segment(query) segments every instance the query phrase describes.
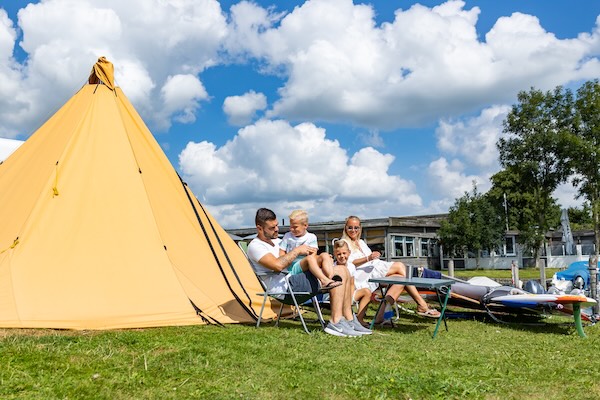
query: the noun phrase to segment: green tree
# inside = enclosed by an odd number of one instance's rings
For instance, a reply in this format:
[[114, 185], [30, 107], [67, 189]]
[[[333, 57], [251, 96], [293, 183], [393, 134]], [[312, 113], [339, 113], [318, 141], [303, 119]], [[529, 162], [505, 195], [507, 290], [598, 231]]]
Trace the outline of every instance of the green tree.
[[578, 195], [584, 197], [589, 203], [591, 209], [592, 221], [595, 237], [596, 260], [598, 258], [600, 247], [600, 85], [598, 80], [585, 82], [578, 90], [575, 105], [577, 119], [576, 128], [570, 144], [571, 154], [570, 164], [575, 174], [573, 181], [574, 186], [578, 187]]
[[[510, 230], [519, 230], [518, 242], [533, 253], [533, 249], [541, 247], [541, 244], [537, 241], [540, 233], [538, 213], [535, 201], [535, 194], [527, 190], [527, 186], [522, 183], [521, 178], [517, 169], [512, 167], [508, 167], [491, 176], [492, 187], [486, 195], [494, 206], [497, 213], [505, 213], [505, 220], [508, 216], [508, 225]], [[560, 224], [560, 207], [554, 198], [550, 198], [544, 211], [546, 220], [549, 228], [557, 228]], [[506, 207], [504, 203], [504, 196], [506, 196]]]
[[438, 234], [445, 252], [453, 258], [470, 250], [475, 253], [477, 269], [480, 267], [480, 256], [482, 250], [492, 250], [498, 248], [502, 243], [504, 236], [504, 228], [502, 216], [498, 214], [486, 196], [479, 193], [475, 184], [471, 193], [465, 192], [464, 196], [456, 200], [454, 205], [450, 208], [447, 220], [442, 221]]
[[545, 272], [540, 263], [540, 250], [545, 241], [545, 233], [556, 224], [551, 215], [555, 201], [552, 197], [554, 190], [570, 176], [570, 169], [566, 162], [566, 146], [569, 142], [575, 119], [572, 93], [559, 86], [552, 91], [544, 93], [533, 88], [528, 92], [519, 92], [518, 97], [518, 104], [514, 105], [503, 124], [506, 135], [497, 142], [501, 165], [515, 175], [520, 187], [515, 189], [526, 193], [528, 197], [526, 209], [522, 209], [518, 224], [521, 240], [533, 253], [536, 261], [536, 266], [541, 267], [541, 277], [545, 281]]
[[[487, 193], [488, 198], [495, 207], [498, 213], [505, 216], [505, 226], [507, 225], [509, 230], [517, 230], [522, 226], [530, 224], [535, 218], [529, 204], [532, 200], [532, 195], [523, 189], [521, 182], [519, 172], [510, 167], [508, 167], [493, 175], [490, 179], [492, 184], [491, 188]], [[534, 221], [533, 225], [538, 223]]]
[[582, 208], [570, 207], [568, 209], [569, 222], [573, 231], [582, 230], [593, 229], [593, 222], [591, 214], [591, 209], [587, 202], [583, 204]]

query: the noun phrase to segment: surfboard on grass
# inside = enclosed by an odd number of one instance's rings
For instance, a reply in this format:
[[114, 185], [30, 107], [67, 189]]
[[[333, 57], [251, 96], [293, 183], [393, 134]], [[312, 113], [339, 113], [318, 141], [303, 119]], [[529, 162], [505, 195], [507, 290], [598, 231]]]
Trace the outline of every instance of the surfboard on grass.
[[499, 303], [505, 306], [518, 308], [525, 307], [535, 307], [539, 305], [550, 304], [550, 305], [557, 304], [564, 305], [578, 303], [582, 306], [587, 306], [595, 304], [597, 303], [594, 299], [581, 295], [572, 295], [564, 294], [566, 295], [544, 294], [520, 294], [516, 295], [507, 295], [495, 297], [489, 300], [492, 303]]

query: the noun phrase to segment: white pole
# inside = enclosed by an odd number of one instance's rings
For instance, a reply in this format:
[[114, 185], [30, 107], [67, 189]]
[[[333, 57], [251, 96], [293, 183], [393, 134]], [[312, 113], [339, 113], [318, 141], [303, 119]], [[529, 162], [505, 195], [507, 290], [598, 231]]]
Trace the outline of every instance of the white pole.
[[520, 288], [519, 277], [519, 271], [518, 264], [513, 260], [511, 264], [512, 285], [517, 288]]
[[504, 199], [503, 203], [505, 211], [506, 230], [507, 232], [509, 229], [508, 219], [508, 215], [507, 200], [506, 193], [503, 193], [503, 199]]

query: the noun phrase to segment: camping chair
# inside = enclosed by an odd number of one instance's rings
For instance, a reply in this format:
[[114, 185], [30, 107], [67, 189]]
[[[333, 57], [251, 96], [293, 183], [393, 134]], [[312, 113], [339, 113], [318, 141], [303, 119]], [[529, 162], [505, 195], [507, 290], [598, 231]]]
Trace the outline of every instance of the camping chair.
[[[279, 322], [285, 305], [293, 305], [296, 309], [304, 330], [310, 335], [310, 332], [302, 315], [302, 311], [300, 305], [311, 300], [319, 321], [324, 330], [325, 324], [317, 298], [314, 294], [307, 292], [294, 292], [289, 284], [289, 279], [291, 275], [286, 272], [259, 272], [255, 270], [252, 261], [248, 260], [263, 288], [264, 292], [258, 294], [263, 296], [263, 300], [257, 322], [256, 327], [258, 328], [262, 320], [262, 316], [268, 296], [278, 301], [281, 305], [278, 312], [276, 326], [279, 326]], [[284, 274], [287, 288], [287, 292], [276, 292], [268, 290], [263, 280], [266, 276], [274, 276], [280, 274]], [[246, 243], [239, 242], [238, 245], [248, 259], [246, 254], [247, 247]]]
[[279, 322], [285, 305], [292, 305], [296, 308], [300, 320], [305, 331], [310, 334], [305, 321], [302, 315], [302, 311], [300, 305], [311, 300], [322, 329], [325, 329], [325, 324], [317, 297], [313, 293], [305, 292], [294, 292], [289, 283], [290, 274], [284, 273], [288, 290], [285, 292], [274, 292], [267, 289], [261, 277], [272, 275], [277, 275], [277, 273], [267, 274], [260, 273], [255, 271], [256, 275], [263, 286], [264, 292], [259, 294], [263, 295], [263, 301], [257, 322], [256, 327], [259, 327], [262, 320], [262, 316], [268, 296], [282, 303], [279, 309], [275, 326], [279, 326]]

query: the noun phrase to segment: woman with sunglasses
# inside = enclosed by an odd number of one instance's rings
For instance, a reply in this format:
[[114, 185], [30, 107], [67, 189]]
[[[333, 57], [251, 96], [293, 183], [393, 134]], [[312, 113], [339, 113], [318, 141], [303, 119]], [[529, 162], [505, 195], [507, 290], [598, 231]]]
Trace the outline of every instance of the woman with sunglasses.
[[[359, 218], [355, 216], [349, 216], [346, 221], [342, 238], [348, 243], [351, 253], [348, 261], [352, 263], [357, 268], [359, 268], [364, 272], [358, 276], [364, 277], [361, 279], [355, 279], [355, 298], [370, 299], [372, 292], [377, 289], [377, 284], [368, 282], [369, 279], [382, 278], [388, 276], [406, 276], [406, 266], [401, 262], [389, 262], [378, 259], [381, 254], [377, 251], [372, 251], [365, 242], [361, 239], [362, 231], [361, 223]], [[429, 308], [414, 286], [392, 285], [387, 291], [385, 300], [389, 305], [393, 305], [405, 288], [407, 292], [417, 302], [417, 313], [421, 316], [433, 318], [438, 318], [440, 314], [437, 310]], [[362, 324], [369, 301], [360, 301], [357, 317]], [[383, 322], [383, 306], [379, 315], [376, 316], [376, 323]]]

